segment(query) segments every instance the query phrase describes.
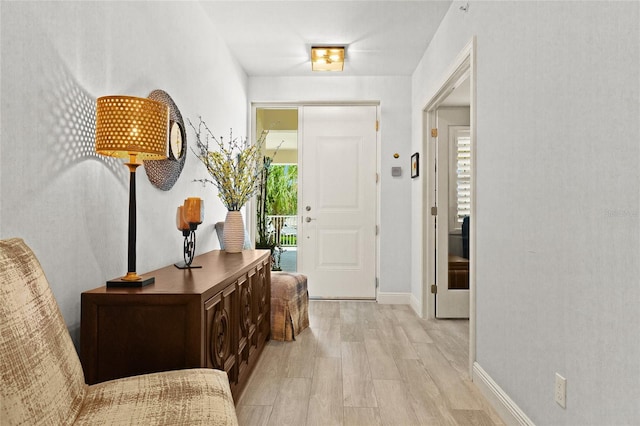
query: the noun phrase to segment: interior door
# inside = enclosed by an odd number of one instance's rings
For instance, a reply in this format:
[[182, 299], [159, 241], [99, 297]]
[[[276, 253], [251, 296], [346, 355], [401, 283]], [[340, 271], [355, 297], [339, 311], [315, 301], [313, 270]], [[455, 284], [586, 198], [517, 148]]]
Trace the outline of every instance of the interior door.
[[301, 216], [301, 271], [308, 276], [308, 289], [310, 297], [323, 298], [375, 298], [376, 252], [376, 192], [377, 106], [303, 106], [301, 118], [302, 140], [301, 189], [301, 203], [298, 208]]
[[[470, 136], [468, 124], [469, 116], [468, 110], [461, 108], [438, 109], [436, 116], [438, 131], [436, 137], [436, 196], [438, 209], [436, 221], [436, 318], [469, 318], [469, 259], [464, 257], [462, 251], [462, 240], [459, 248], [453, 245], [462, 239], [461, 230], [462, 216], [466, 211], [464, 206], [470, 206], [470, 148]], [[458, 180], [458, 176], [469, 176], [468, 192], [458, 187], [466, 185], [464, 177]], [[466, 122], [467, 126], [456, 126], [451, 123]], [[459, 197], [460, 193], [467, 197], [463, 200]]]

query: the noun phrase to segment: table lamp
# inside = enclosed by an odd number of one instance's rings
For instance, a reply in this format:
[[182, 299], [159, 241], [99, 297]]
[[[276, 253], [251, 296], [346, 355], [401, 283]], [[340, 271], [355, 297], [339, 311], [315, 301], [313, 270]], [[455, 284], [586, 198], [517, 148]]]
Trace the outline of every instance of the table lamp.
[[195, 254], [196, 242], [195, 231], [198, 225], [202, 223], [204, 214], [204, 203], [200, 198], [190, 197], [185, 200], [183, 205], [178, 207], [176, 215], [176, 223], [177, 227], [182, 233], [184, 237], [183, 251], [184, 255], [184, 261], [173, 265], [180, 269], [184, 269], [201, 268], [201, 266], [191, 265]]
[[164, 103], [146, 98], [142, 98], [127, 96], [105, 96], [97, 99], [96, 114], [96, 152], [102, 155], [128, 159], [127, 165], [130, 174], [129, 209], [128, 251], [128, 271], [124, 277], [106, 282], [108, 287], [140, 287], [151, 284], [155, 281], [154, 277], [141, 277], [136, 272], [136, 203], [135, 172], [142, 160], [149, 159], [155, 160], [166, 158], [169, 117], [168, 107]]

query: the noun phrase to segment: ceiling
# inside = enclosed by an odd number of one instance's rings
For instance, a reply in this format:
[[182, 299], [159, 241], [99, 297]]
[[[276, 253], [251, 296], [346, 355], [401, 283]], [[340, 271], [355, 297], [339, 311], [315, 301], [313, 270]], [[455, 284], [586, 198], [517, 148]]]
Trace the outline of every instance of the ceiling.
[[451, 4], [451, 0], [337, 1], [301, 0], [278, 1], [201, 1], [202, 6], [240, 64], [249, 76], [311, 76], [310, 49], [312, 45], [347, 45], [344, 72], [323, 74], [363, 76], [392, 76], [412, 74]]

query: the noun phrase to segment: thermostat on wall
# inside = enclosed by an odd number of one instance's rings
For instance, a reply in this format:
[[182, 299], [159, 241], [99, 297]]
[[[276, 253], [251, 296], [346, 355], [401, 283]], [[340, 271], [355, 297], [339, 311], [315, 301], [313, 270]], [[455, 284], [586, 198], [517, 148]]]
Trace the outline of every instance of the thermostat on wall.
[[402, 174], [402, 168], [398, 166], [395, 166], [391, 168], [391, 175], [394, 177], [400, 177]]

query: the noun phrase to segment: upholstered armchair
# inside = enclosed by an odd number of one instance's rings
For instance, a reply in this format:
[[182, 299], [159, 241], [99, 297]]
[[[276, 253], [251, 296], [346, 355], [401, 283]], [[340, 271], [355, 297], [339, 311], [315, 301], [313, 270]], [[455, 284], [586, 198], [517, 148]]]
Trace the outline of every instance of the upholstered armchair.
[[90, 386], [86, 385], [82, 367], [56, 302], [38, 260], [21, 239], [0, 240], [0, 381], [0, 424], [4, 426], [13, 425], [62, 425], [75, 424], [98, 425], [114, 424], [175, 425], [237, 425], [237, 420], [226, 372], [208, 369], [193, 369], [143, 375], [110, 381]]

